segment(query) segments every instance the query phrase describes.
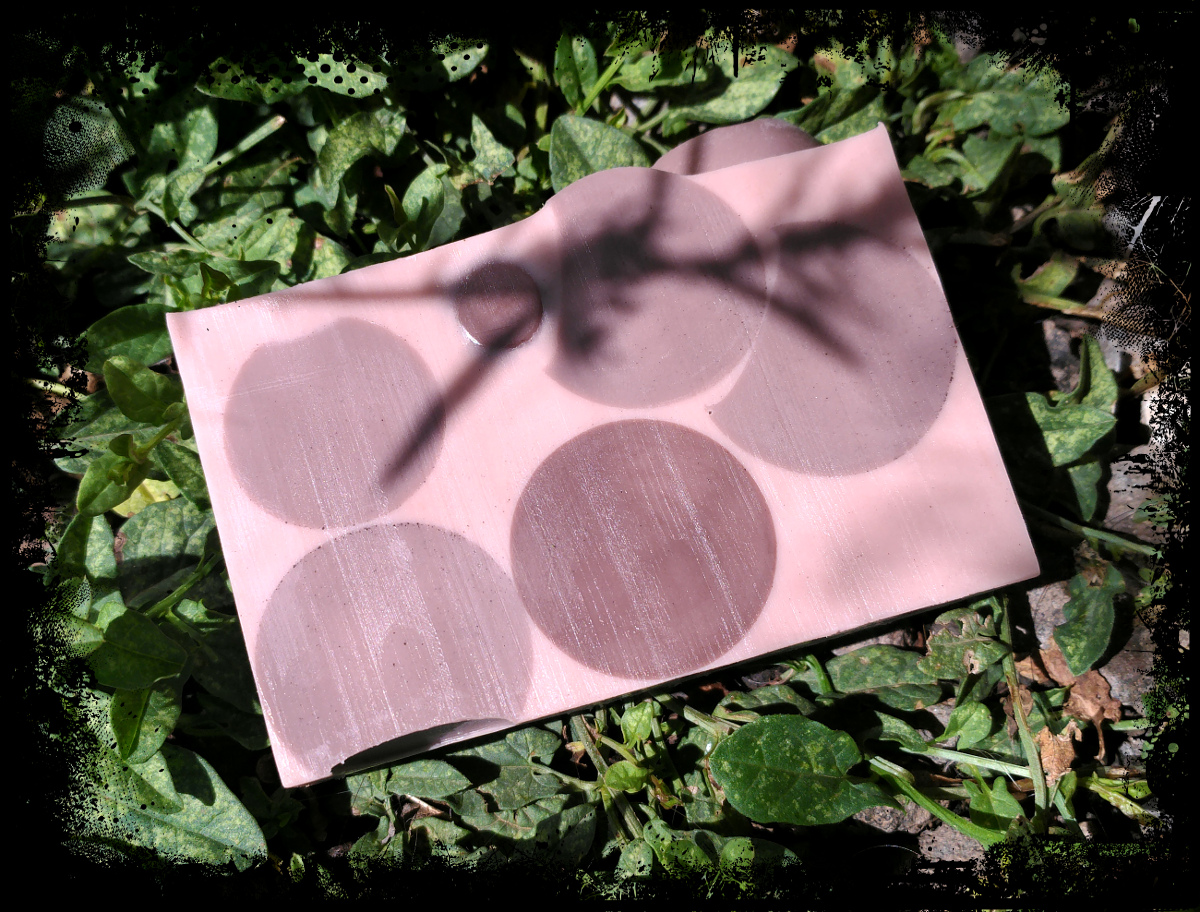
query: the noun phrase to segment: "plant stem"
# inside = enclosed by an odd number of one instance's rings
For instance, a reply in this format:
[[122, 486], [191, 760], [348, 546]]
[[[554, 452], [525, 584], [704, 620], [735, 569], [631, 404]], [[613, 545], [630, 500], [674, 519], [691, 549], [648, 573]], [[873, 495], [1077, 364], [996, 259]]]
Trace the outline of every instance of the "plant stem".
[[1028, 767], [1003, 761], [988, 758], [951, 749], [931, 747], [923, 751], [916, 751], [900, 746], [899, 751], [918, 756], [931, 756], [962, 764], [967, 764], [1009, 775], [1024, 777], [1031, 775]]
[[625, 759], [637, 765], [638, 763], [637, 758], [623, 745], [613, 739], [603, 735], [599, 735], [598, 741], [606, 745], [619, 754]]
[[926, 796], [903, 777], [892, 772], [893, 765], [877, 757], [871, 757], [868, 762], [876, 772], [909, 798], [940, 820], [981, 843], [986, 847], [1003, 840], [1003, 836], [995, 831], [981, 827], [950, 811]]
[[[609, 766], [601, 755], [582, 715], [570, 716], [570, 726], [574, 740], [581, 743], [597, 771], [598, 781], [602, 796], [608, 794], [608, 790], [602, 784]], [[634, 838], [640, 838], [642, 834], [641, 824], [622, 793], [612, 793], [612, 801]], [[623, 843], [628, 842], [628, 838], [612, 811], [612, 807], [606, 804], [610, 819], [610, 825]]]
[[1002, 602], [994, 600], [994, 604], [1001, 610], [1001, 639], [1009, 648], [1002, 661], [1006, 681], [1009, 689], [1014, 715], [1023, 749], [1029, 764], [1028, 774], [1032, 780], [1036, 807], [1039, 813], [1045, 812], [1050, 804], [1045, 774], [1041, 763], [1039, 750], [1028, 722], [1020, 696], [1020, 687], [1014, 660], [1011, 615], [1006, 598]]
[[669, 695], [661, 695], [654, 698], [659, 703], [709, 732], [719, 739], [724, 737], [731, 733], [737, 727], [718, 720], [711, 716], [679, 702]]
[[588, 110], [618, 71], [624, 60], [625, 54], [621, 55], [615, 58], [601, 75], [576, 110], [576, 115], [581, 116]]
[[1021, 508], [1047, 523], [1058, 526], [1083, 538], [1098, 541], [1149, 557], [1155, 558], [1160, 556], [1159, 550], [1155, 547], [1147, 544], [1131, 541], [1115, 533], [1081, 525], [1028, 502], [1018, 499]]
[[206, 577], [220, 559], [220, 554], [211, 554], [171, 593], [144, 612], [147, 617], [154, 618], [160, 617], [173, 610], [184, 598], [190, 590], [194, 586]]
[[821, 662], [814, 655], [810, 654], [805, 656], [804, 660], [814, 672], [816, 676], [816, 682], [818, 691], [822, 695], [833, 694], [835, 690], [830, 679]]
[[267, 121], [254, 130], [228, 151], [216, 157], [200, 170], [206, 177], [240, 156], [278, 130], [286, 123], [286, 118], [278, 114]]
[[30, 378], [26, 378], [26, 382], [34, 387], [59, 396], [72, 399], [80, 402], [84, 397], [80, 395], [68, 387], [60, 383], [40, 379]]
[[135, 449], [134, 454], [135, 460], [139, 462], [144, 462], [146, 457], [149, 453], [155, 447], [171, 433], [178, 429], [182, 423], [183, 415], [180, 415], [159, 429], [159, 431], [143, 445]]

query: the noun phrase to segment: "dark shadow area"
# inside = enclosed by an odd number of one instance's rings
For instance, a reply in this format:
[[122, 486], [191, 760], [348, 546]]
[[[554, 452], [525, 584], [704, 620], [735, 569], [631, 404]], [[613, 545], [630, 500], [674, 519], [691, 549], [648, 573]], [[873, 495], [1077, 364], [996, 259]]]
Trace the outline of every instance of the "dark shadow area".
[[[453, 737], [467, 736], [489, 726], [512, 726], [512, 721], [500, 719], [477, 719], [439, 725], [407, 734], [351, 756], [330, 770], [330, 776], [341, 777], [386, 765], [415, 754], [427, 752], [439, 741], [448, 736]], [[454, 749], [462, 749], [462, 744], [456, 741]]]

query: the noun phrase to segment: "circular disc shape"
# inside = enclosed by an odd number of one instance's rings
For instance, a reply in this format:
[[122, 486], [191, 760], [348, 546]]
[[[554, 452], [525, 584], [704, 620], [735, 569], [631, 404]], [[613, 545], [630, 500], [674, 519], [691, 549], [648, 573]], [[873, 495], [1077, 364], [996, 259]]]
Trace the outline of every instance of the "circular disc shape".
[[559, 352], [549, 372], [565, 387], [591, 400], [624, 408], [667, 404], [703, 390], [736, 366], [751, 344], [766, 307], [764, 267], [759, 249], [736, 213], [717, 196], [685, 177], [646, 168], [616, 168], [584, 176], [549, 201], [561, 226], [564, 248], [562, 294], [558, 309]]
[[582, 664], [615, 676], [664, 680], [706, 667], [738, 642], [759, 616], [772, 586], [776, 557], [776, 535], [768, 506], [750, 474], [728, 451], [698, 432], [661, 420], [631, 420], [602, 425], [567, 442], [537, 467], [514, 512], [511, 540], [515, 582], [531, 618], [553, 643]]
[[394, 509], [423, 482], [433, 465], [441, 446], [443, 411], [433, 379], [422, 358], [405, 342], [384, 329], [361, 320], [343, 319], [307, 337], [260, 346], [247, 360], [235, 378], [225, 419], [228, 455], [239, 484], [265, 510], [289, 522], [315, 528], [346, 526], [373, 519]]
[[458, 320], [474, 341], [489, 349], [513, 348], [529, 340], [540, 325], [543, 311], [540, 292], [533, 278], [517, 264], [496, 261], [480, 266], [456, 283], [451, 292]]
[[757, 120], [708, 130], [680, 144], [660, 157], [653, 168], [683, 175], [693, 175], [721, 169], [735, 165], [819, 147], [821, 143], [800, 128], [776, 118], [765, 118]]
[[354, 530], [308, 553], [281, 581], [267, 606], [255, 645], [259, 687], [276, 733], [306, 763], [330, 769], [353, 756], [400, 737], [457, 727], [468, 729], [486, 719], [518, 719], [532, 678], [531, 629], [512, 581], [486, 552], [458, 534], [423, 524], [383, 525]]
[[957, 358], [957, 335], [938, 282], [908, 252], [857, 227], [826, 222], [782, 225], [777, 230], [780, 270], [768, 315], [746, 368], [727, 397], [713, 409], [714, 420], [739, 446], [776, 465], [809, 475], [858, 474], [884, 465], [907, 453], [926, 433], [944, 406]]

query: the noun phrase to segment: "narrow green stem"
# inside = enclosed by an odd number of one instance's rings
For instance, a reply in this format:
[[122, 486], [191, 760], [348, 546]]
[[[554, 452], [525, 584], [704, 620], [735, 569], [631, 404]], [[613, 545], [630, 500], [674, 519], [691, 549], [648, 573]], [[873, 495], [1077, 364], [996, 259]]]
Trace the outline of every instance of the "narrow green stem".
[[1110, 728], [1114, 731], [1142, 731], [1147, 730], [1151, 727], [1151, 723], [1147, 720], [1143, 719], [1130, 719], [1110, 723]]
[[634, 129], [639, 133], [646, 133], [664, 120], [667, 116], [669, 112], [668, 106], [664, 104], [657, 112], [644, 121], [640, 121]]
[[724, 738], [737, 727], [720, 721], [709, 715], [679, 702], [669, 695], [661, 695], [653, 698], [658, 702], [672, 711], [701, 727], [718, 738]]
[[656, 756], [661, 756], [664, 765], [670, 776], [675, 795], [679, 797], [684, 791], [686, 786], [671, 757], [657, 715], [652, 715], [651, 724]]
[[1009, 648], [1002, 661], [1005, 677], [1009, 690], [1014, 714], [1022, 747], [1029, 765], [1027, 773], [1032, 780], [1036, 807], [1039, 813], [1045, 812], [1049, 806], [1049, 798], [1045, 774], [1041, 763], [1039, 750], [1028, 722], [1020, 696], [1020, 687], [1014, 660], [1011, 615], [1006, 598], [1003, 603], [993, 600], [1000, 611], [1002, 640]]
[[30, 385], [34, 387], [66, 398], [70, 398], [78, 401], [84, 398], [76, 392], [63, 384], [47, 380], [31, 378], [26, 378], [26, 382]]
[[175, 220], [168, 219], [164, 211], [158, 206], [147, 201], [143, 200], [135, 203], [135, 208], [139, 208], [157, 215], [187, 244], [202, 253], [212, 253], [208, 248], [189, 233]]
[[1022, 509], [1047, 523], [1058, 526], [1083, 538], [1098, 541], [1149, 557], [1157, 557], [1161, 554], [1156, 547], [1143, 543], [1131, 541], [1115, 533], [1081, 525], [1023, 500], [1018, 500]]
[[600, 735], [597, 740], [618, 753], [625, 759], [637, 765], [639, 760], [622, 744], [604, 735]]
[[220, 559], [219, 555], [211, 554], [174, 590], [168, 595], [145, 611], [145, 615], [153, 619], [163, 616], [174, 609], [194, 586], [206, 577]]
[[591, 106], [618, 71], [624, 60], [624, 53], [613, 60], [604, 72], [600, 76], [587, 95], [576, 110], [577, 115], [582, 116]]
[[822, 664], [814, 655], [810, 654], [805, 656], [804, 660], [814, 672], [817, 678], [816, 683], [818, 691], [822, 695], [831, 694], [835, 692], [832, 682]]
[[[570, 716], [570, 726], [574, 740], [581, 743], [597, 771], [599, 785], [602, 795], [610, 794], [602, 784], [609, 766], [599, 751], [582, 715]], [[622, 793], [612, 793], [612, 801], [633, 838], [640, 838], [642, 834], [641, 824]], [[628, 836], [610, 812], [610, 822], [622, 843], [628, 842]]]
[[201, 169], [202, 173], [208, 176], [240, 156], [278, 130], [286, 123], [286, 118], [278, 114], [267, 121], [254, 130], [228, 151], [216, 157]]
[[930, 756], [962, 764], [967, 764], [1005, 774], [1023, 777], [1031, 776], [1029, 768], [1024, 766], [951, 749], [945, 748], [930, 747], [923, 751], [915, 751], [902, 747], [898, 747], [902, 752], [918, 756]]
[[923, 794], [920, 790], [900, 776], [895, 775], [889, 768], [893, 765], [878, 762], [882, 758], [872, 757], [869, 761], [871, 767], [894, 787], [940, 820], [979, 842], [987, 847], [1002, 840], [1003, 836], [995, 831], [981, 827], [951, 812]]
[[159, 431], [143, 445], [135, 449], [134, 454], [135, 459], [140, 463], [145, 461], [145, 457], [163, 440], [172, 433], [179, 428], [183, 420], [183, 415], [180, 415], [159, 429]]

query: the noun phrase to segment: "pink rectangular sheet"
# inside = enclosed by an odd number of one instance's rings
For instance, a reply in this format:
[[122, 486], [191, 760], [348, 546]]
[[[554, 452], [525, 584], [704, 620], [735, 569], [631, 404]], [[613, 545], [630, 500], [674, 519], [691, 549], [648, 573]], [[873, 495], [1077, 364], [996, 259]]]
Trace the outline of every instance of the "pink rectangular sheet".
[[884, 127], [848, 140], [709, 170], [667, 156], [653, 169], [616, 168], [578, 180], [524, 221], [430, 251], [248, 300], [167, 317], [234, 593], [282, 783], [290, 788], [607, 700], [1030, 578], [1038, 572], [1033, 550]]

